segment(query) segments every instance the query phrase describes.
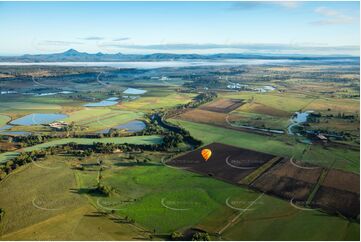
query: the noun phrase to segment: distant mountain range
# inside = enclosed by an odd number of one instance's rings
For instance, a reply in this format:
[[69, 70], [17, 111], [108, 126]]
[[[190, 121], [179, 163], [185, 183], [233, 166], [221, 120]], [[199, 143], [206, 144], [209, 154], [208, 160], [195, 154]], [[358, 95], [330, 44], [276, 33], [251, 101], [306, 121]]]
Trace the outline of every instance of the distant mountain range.
[[110, 62], [133, 61], [158, 61], [181, 60], [209, 60], [232, 59], [281, 59], [304, 60], [313, 60], [346, 58], [359, 59], [359, 57], [345, 56], [316, 56], [294, 55], [249, 54], [241, 54], [233, 53], [204, 55], [194, 54], [176, 54], [160, 53], [140, 55], [141, 54], [124, 54], [120, 53], [112, 54], [98, 53], [92, 54], [84, 52], [79, 52], [73, 49], [70, 49], [62, 53], [29, 55], [29, 54], [18, 56], [0, 56], [0, 62]]

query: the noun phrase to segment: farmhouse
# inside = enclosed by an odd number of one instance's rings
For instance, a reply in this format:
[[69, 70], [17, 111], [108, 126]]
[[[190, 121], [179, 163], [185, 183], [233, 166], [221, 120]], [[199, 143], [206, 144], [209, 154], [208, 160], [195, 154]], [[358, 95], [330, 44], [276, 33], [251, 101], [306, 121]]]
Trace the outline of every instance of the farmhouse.
[[60, 122], [54, 122], [49, 124], [50, 127], [56, 129], [62, 129], [66, 127], [68, 127], [68, 123], [67, 123], [63, 121], [58, 121]]
[[318, 133], [317, 138], [318, 138], [323, 141], [327, 141], [328, 140], [327, 137], [323, 136], [325, 135], [319, 134]]

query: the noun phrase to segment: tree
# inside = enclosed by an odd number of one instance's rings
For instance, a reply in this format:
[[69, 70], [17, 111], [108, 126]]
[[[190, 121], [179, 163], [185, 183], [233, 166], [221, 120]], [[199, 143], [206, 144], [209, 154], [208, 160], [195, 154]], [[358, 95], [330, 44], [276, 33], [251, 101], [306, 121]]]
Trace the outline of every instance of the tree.
[[209, 233], [205, 233], [197, 232], [192, 236], [192, 241], [209, 241], [210, 239], [209, 235], [207, 234]]
[[183, 239], [184, 235], [180, 232], [175, 231], [175, 233], [174, 231], [171, 235], [171, 240], [174, 241], [178, 241]]

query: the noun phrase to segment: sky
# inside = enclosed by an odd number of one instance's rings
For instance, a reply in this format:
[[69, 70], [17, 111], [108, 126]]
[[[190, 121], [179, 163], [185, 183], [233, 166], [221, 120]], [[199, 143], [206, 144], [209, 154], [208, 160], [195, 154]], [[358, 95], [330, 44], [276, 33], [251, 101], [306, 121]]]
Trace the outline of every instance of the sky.
[[280, 2], [0, 2], [0, 55], [10, 55], [33, 54], [62, 52], [72, 48], [82, 52], [125, 53], [145, 54], [150, 53], [197, 53], [201, 54], [220, 53], [239, 53], [310, 54], [331, 55], [338, 54], [359, 55], [360, 31], [360, 9], [359, 2], [285, 2]]

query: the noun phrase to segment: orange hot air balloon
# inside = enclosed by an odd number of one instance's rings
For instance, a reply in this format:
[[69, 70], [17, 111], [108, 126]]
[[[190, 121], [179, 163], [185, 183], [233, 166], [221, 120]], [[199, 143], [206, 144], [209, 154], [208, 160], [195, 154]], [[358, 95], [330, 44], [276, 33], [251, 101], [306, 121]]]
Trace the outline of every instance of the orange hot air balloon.
[[206, 161], [211, 157], [212, 153], [213, 152], [209, 149], [202, 149], [201, 154], [202, 156], [205, 160]]

